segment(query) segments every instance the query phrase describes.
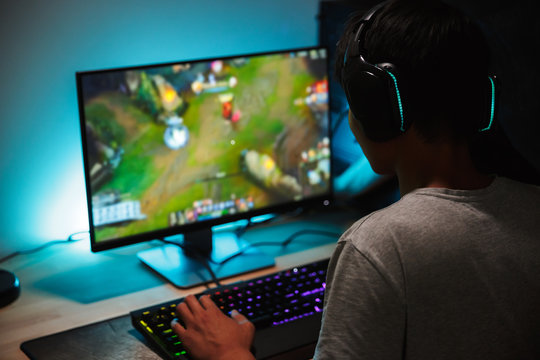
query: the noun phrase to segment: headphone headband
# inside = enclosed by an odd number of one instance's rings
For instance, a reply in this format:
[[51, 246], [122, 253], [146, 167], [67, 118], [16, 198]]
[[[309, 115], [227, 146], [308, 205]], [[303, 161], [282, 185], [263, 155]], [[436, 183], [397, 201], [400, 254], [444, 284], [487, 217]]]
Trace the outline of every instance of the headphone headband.
[[354, 38], [354, 43], [357, 45], [358, 53], [360, 56], [364, 57], [366, 50], [364, 46], [365, 36], [366, 31], [368, 30], [371, 25], [372, 21], [375, 17], [378, 12], [389, 2], [387, 1], [383, 1], [374, 7], [366, 13], [360, 21], [358, 29]]
[[354, 57], [361, 56], [365, 61], [364, 57], [366, 52], [366, 50], [363, 45], [365, 38], [365, 33], [368, 29], [371, 24], [371, 19], [385, 6], [388, 1], [383, 1], [367, 11], [359, 22], [358, 28], [352, 42], [348, 44], [347, 49], [345, 53], [344, 60], [344, 65], [346, 62], [350, 51], [350, 56]]

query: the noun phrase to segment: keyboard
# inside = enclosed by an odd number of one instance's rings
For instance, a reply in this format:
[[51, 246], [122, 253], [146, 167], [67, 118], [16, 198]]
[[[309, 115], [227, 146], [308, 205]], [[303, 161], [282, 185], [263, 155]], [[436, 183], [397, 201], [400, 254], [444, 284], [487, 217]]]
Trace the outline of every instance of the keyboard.
[[[254, 349], [257, 358], [262, 358], [271, 351], [276, 353], [317, 341], [318, 333], [323, 305], [328, 259], [325, 259], [252, 279], [209, 289], [197, 295], [209, 294], [213, 300], [224, 313], [229, 315], [234, 308], [254, 323], [256, 330]], [[130, 312], [131, 320], [135, 329], [140, 332], [158, 354], [167, 359], [190, 359], [181, 341], [170, 327], [171, 320], [176, 317], [176, 307], [184, 298], [174, 300]], [[269, 344], [270, 339], [273, 344]]]

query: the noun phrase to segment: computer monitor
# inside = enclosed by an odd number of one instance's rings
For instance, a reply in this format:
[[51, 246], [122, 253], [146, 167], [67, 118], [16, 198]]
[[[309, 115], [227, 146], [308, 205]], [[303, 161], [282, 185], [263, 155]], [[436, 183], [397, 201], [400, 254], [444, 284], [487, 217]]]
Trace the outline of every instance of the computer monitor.
[[[210, 281], [198, 260], [201, 255], [210, 258], [223, 258], [242, 247], [238, 239], [211, 233], [214, 226], [267, 213], [280, 213], [297, 208], [328, 204], [332, 194], [327, 50], [322, 47], [305, 48], [244, 55], [80, 72], [76, 74], [92, 252], [183, 234], [182, 248], [169, 245], [139, 252], [140, 259], [178, 287], [187, 287]], [[211, 264], [216, 275], [221, 278], [272, 265], [275, 260], [251, 248], [244, 255], [225, 264]]]

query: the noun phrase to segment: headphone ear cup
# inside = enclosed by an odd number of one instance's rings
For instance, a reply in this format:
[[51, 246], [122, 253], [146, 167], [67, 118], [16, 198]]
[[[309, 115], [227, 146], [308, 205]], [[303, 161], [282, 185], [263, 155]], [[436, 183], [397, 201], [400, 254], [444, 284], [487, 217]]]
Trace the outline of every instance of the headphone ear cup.
[[347, 75], [343, 77], [346, 80], [343, 86], [349, 105], [349, 107], [354, 117], [359, 123], [366, 137], [373, 141], [380, 142], [389, 140], [397, 136], [406, 130], [402, 121], [402, 114], [400, 101], [397, 86], [387, 71], [368, 64], [364, 65], [357, 65], [349, 64], [349, 71]]

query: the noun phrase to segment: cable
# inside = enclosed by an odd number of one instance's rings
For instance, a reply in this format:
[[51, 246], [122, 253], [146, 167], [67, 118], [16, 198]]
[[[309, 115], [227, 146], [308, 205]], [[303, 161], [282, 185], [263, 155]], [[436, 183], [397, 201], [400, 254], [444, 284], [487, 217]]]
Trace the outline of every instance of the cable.
[[[260, 242], [249, 244], [235, 253], [220, 261], [215, 261], [195, 251], [190, 252], [207, 270], [210, 275], [212, 282], [216, 284], [216, 286], [221, 286], [221, 284], [209, 263], [220, 266], [241, 255], [251, 248], [262, 246], [280, 246], [284, 247], [288, 245], [296, 238], [302, 235], [310, 234], [323, 235], [333, 237], [338, 237], [342, 234], [340, 233], [322, 230], [300, 230], [287, 237], [284, 241], [278, 242]], [[174, 245], [179, 247], [183, 250], [186, 250], [183, 244], [163, 239], [157, 239], [164, 243]], [[250, 224], [248, 221], [248, 224], [241, 230], [236, 233], [243, 233]]]
[[341, 236], [341, 233], [332, 232], [323, 230], [311, 230], [301, 230], [294, 233], [281, 242], [262, 242], [252, 243], [246, 246], [235, 253], [224, 259], [218, 262], [209, 259], [210, 262], [217, 265], [222, 265], [235, 258], [241, 255], [251, 248], [261, 246], [280, 246], [284, 247], [288, 245], [296, 238], [302, 235], [309, 234], [323, 235], [333, 237], [337, 237]]
[[68, 243], [75, 242], [82, 240], [84, 238], [74, 238], [80, 234], [88, 233], [88, 231], [81, 231], [70, 234], [66, 240], [53, 240], [45, 243], [35, 248], [30, 249], [26, 250], [22, 250], [16, 251], [0, 259], [0, 264], [16, 256], [21, 255], [25, 255], [37, 252], [53, 245], [60, 244], [64, 244]]
[[[205, 256], [201, 254], [196, 251], [189, 251], [192, 256], [203, 266], [205, 267], [209, 274], [211, 278], [212, 282], [216, 284], [216, 286], [221, 286], [221, 284], [216, 275], [209, 264], [209, 259]], [[164, 239], [156, 239], [164, 243], [177, 246], [178, 247], [185, 251], [187, 251], [186, 247], [183, 244], [168, 240]]]
[[[248, 249], [246, 248], [232, 255], [228, 258], [220, 262], [217, 262], [210, 258], [194, 251], [190, 251], [190, 254], [195, 255], [197, 259], [207, 270], [211, 278], [213, 283], [217, 286], [222, 286], [218, 278], [215, 273], [211, 268], [210, 263], [217, 265], [222, 265], [231, 260], [231, 259], [240, 255]], [[269, 223], [276, 220], [276, 216], [273, 214], [266, 214], [270, 217], [265, 218], [262, 220], [253, 221], [253, 217], [247, 219], [247, 224], [239, 227], [233, 231], [233, 232], [238, 239], [250, 228], [256, 226]], [[187, 250], [182, 244], [175, 242], [163, 239], [158, 239], [165, 243], [171, 244], [179, 247], [183, 250]], [[300, 207], [290, 212], [289, 215], [291, 217], [296, 216], [303, 211]], [[254, 246], [262, 246], [260, 243]], [[208, 287], [208, 284], [205, 285]]]
[[301, 230], [294, 233], [282, 242], [282, 246], [286, 246], [290, 244], [296, 237], [306, 234], [311, 234], [322, 235], [332, 237], [339, 237], [343, 234], [341, 233], [334, 232], [322, 230], [312, 230], [306, 229], [308, 230]]
[[[252, 216], [252, 218], [247, 218], [247, 224], [244, 226], [238, 227], [238, 228], [234, 230], [235, 235], [239, 238], [250, 228], [256, 226], [269, 223], [277, 220], [277, 217], [273, 214], [265, 214], [269, 217], [264, 218], [264, 220], [260, 220], [254, 221]], [[288, 216], [292, 217], [297, 215], [297, 213], [303, 211], [300, 209], [295, 209], [295, 210], [288, 214], [282, 215], [284, 216]], [[259, 216], [255, 218], [260, 218], [260, 216]], [[263, 217], [266, 215], [262, 215]]]

